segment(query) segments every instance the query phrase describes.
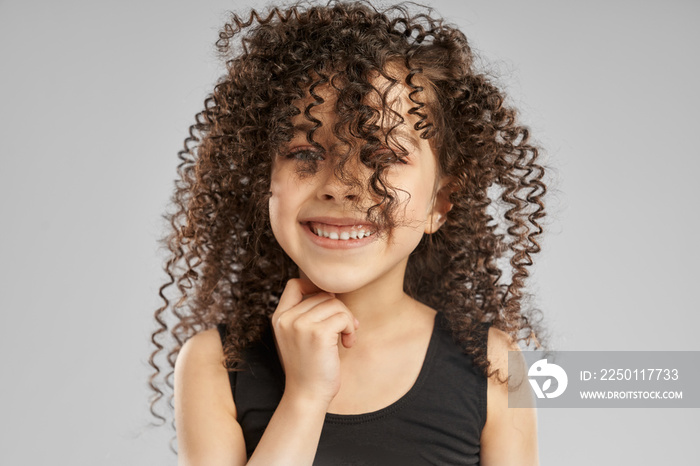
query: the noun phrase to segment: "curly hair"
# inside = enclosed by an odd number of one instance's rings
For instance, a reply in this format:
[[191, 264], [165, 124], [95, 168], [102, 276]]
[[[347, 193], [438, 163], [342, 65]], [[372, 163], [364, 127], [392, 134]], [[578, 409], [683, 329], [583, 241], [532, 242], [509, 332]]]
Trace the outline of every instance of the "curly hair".
[[[505, 104], [506, 96], [486, 73], [475, 70], [475, 56], [462, 32], [427, 11], [413, 14], [405, 3], [380, 10], [365, 1], [349, 3], [332, 1], [324, 6], [297, 3], [285, 9], [274, 7], [261, 14], [253, 9], [246, 19], [234, 13], [219, 34], [217, 49], [228, 69], [205, 100], [203, 109], [196, 117], [179, 155], [178, 178], [171, 201], [177, 210], [165, 216], [172, 229], [161, 241], [171, 254], [164, 268], [170, 279], [159, 290], [165, 304], [154, 313], [159, 326], [151, 339], [156, 348], [148, 361], [155, 370], [150, 378], [152, 415], [166, 421], [153, 407], [166, 394], [155, 382], [161, 371], [154, 358], [168, 346], [158, 340], [168, 336], [167, 310], [177, 319], [169, 332], [175, 342], [166, 357], [171, 370], [163, 379], [171, 390], [175, 359], [185, 341], [198, 332], [224, 323], [229, 331], [224, 346], [226, 368], [234, 370], [243, 350], [262, 336], [287, 281], [298, 276], [298, 268], [277, 243], [271, 230], [268, 206], [272, 162], [295, 132], [292, 118], [303, 113], [294, 103], [310, 95], [312, 101], [303, 110], [308, 141], [315, 146], [314, 133], [322, 124], [309, 111], [324, 101], [316, 89], [330, 85], [336, 94], [334, 136], [350, 145], [362, 141], [359, 160], [372, 170], [364, 188], [376, 202], [366, 215], [389, 232], [395, 224], [396, 194], [384, 177], [388, 161], [372, 156], [378, 147], [388, 147], [398, 159], [405, 153], [400, 145], [390, 143], [395, 125], [386, 130], [379, 125], [380, 111], [404, 121], [387, 103], [387, 90], [377, 90], [371, 78], [382, 75], [393, 85], [408, 86], [413, 107], [408, 113], [419, 117], [413, 128], [432, 145], [441, 174], [450, 178], [450, 201], [453, 206], [440, 230], [424, 237], [409, 258], [403, 289], [413, 298], [445, 314], [455, 337], [485, 376], [493, 375], [475, 329], [478, 323], [487, 321], [516, 340], [543, 347], [540, 311], [525, 308], [527, 294], [524, 288], [533, 254], [538, 252], [546, 188], [536, 146], [531, 142], [528, 128], [518, 123], [515, 109]], [[339, 173], [347, 183], [361, 183], [344, 173], [341, 158]], [[164, 291], [174, 284], [178, 295], [169, 300]], [[367, 103], [372, 94], [381, 96], [379, 106]]]

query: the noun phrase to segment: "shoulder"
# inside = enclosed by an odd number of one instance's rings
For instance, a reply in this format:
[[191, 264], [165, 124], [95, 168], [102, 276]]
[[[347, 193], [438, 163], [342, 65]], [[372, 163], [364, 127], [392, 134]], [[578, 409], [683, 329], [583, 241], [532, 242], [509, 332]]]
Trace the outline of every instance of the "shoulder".
[[215, 398], [229, 413], [235, 417], [236, 411], [230, 387], [228, 372], [224, 365], [224, 354], [220, 335], [216, 327], [198, 333], [187, 340], [178, 353], [175, 365], [175, 392], [177, 393], [179, 387], [181, 392], [206, 391], [206, 396]]
[[[488, 334], [487, 356], [490, 364], [490, 372], [499, 371], [489, 377], [487, 392], [487, 418], [481, 435], [482, 453], [482, 464], [486, 466], [518, 463], [525, 465], [538, 465], [536, 423], [536, 413], [533, 404], [523, 408], [508, 408], [509, 396], [518, 396], [519, 400], [528, 400], [532, 397], [529, 385], [523, 378], [516, 375], [525, 373], [526, 364], [519, 346], [502, 330], [490, 326]], [[509, 375], [509, 354], [511, 354], [511, 367], [515, 363], [515, 367], [510, 368], [511, 381], [505, 383]]]
[[490, 325], [488, 332], [487, 357], [491, 366], [491, 371], [495, 370], [499, 370], [501, 374], [499, 377], [504, 379], [507, 374], [508, 368], [508, 359], [510, 351], [516, 351], [520, 355], [520, 348], [511, 338], [507, 333]]
[[223, 363], [223, 349], [218, 329], [214, 328], [197, 333], [188, 339], [184, 344], [180, 350], [176, 362], [176, 367], [180, 366], [183, 370], [185, 365], [188, 369], [195, 369], [204, 365], [211, 368], [214, 364]]
[[174, 375], [174, 396], [175, 418], [178, 446], [178, 464], [186, 465], [203, 464], [213, 465], [228, 464], [245, 464], [245, 445], [243, 433], [236, 419], [236, 412], [224, 360], [223, 350], [218, 330], [216, 328], [198, 333], [186, 341], [177, 356]]
[[216, 327], [211, 329], [205, 330], [198, 333], [188, 339], [183, 346], [183, 350], [187, 347], [194, 347], [198, 348], [211, 349], [216, 346], [221, 347], [221, 340], [220, 335]]
[[200, 355], [202, 352], [211, 356], [215, 353], [220, 353], [223, 358], [223, 351], [220, 334], [216, 327], [200, 332], [191, 337], [186, 341], [181, 350], [180, 353], [187, 352], [194, 352], [195, 355]]

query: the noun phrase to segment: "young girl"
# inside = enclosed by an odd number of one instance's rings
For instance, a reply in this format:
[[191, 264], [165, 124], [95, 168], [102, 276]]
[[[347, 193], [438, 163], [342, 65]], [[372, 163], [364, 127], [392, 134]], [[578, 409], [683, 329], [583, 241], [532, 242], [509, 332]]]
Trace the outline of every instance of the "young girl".
[[152, 335], [157, 348], [150, 359], [157, 372], [150, 379], [158, 401], [164, 392], [153, 382], [160, 370], [152, 358], [165, 347], [156, 340], [168, 328], [163, 314], [170, 305], [162, 290], [174, 283], [183, 296], [172, 307], [178, 321], [171, 332], [178, 345], [167, 355], [173, 371], [179, 465], [537, 465], [536, 414], [532, 408], [508, 408], [508, 350], [518, 351], [518, 340], [538, 342], [533, 316], [520, 307], [532, 254], [538, 252], [539, 221], [543, 216], [543, 169], [536, 163], [537, 149], [529, 143], [527, 129], [516, 122], [516, 111], [504, 105], [504, 94], [473, 67], [473, 55], [463, 33], [428, 14], [412, 15], [403, 5], [379, 12], [367, 2], [273, 8], [266, 15], [253, 11], [247, 20], [236, 16], [222, 29], [217, 45], [229, 70], [205, 102], [181, 154], [180, 179], [172, 202], [179, 208], [170, 216], [173, 231], [166, 241], [173, 255], [166, 268], [171, 280], [160, 290], [166, 305], [155, 313], [161, 328]]

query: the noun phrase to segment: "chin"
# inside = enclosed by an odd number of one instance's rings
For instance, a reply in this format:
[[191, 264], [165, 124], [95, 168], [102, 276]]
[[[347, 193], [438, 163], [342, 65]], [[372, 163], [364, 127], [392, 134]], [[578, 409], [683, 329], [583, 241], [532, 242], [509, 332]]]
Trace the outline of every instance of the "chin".
[[317, 275], [313, 274], [307, 274], [307, 276], [311, 282], [324, 291], [330, 293], [340, 294], [352, 292], [362, 287], [367, 284], [366, 281], [362, 280], [342, 278], [337, 275], [333, 276], [320, 274]]

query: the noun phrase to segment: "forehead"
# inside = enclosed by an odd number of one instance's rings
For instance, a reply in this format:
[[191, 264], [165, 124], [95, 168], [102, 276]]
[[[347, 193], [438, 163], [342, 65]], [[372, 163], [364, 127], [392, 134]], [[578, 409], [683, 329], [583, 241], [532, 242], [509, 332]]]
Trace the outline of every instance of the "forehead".
[[[371, 87], [363, 97], [361, 102], [349, 106], [351, 112], [355, 111], [362, 106], [369, 106], [378, 112], [372, 117], [368, 116], [370, 122], [378, 126], [386, 133], [390, 128], [397, 127], [391, 132], [398, 134], [415, 132], [414, 125], [421, 119], [419, 115], [408, 111], [422, 107], [411, 100], [410, 95], [413, 89], [404, 83], [403, 77], [394, 71], [391, 76], [394, 81], [376, 72], [367, 82]], [[348, 108], [347, 102], [337, 103], [340, 92], [336, 87], [336, 75], [326, 83], [314, 87], [313, 92], [317, 97], [312, 95], [308, 87], [305, 97], [294, 102], [300, 113], [292, 118], [292, 123], [297, 132], [304, 132], [316, 125], [306, 115], [306, 111], [312, 118], [321, 120], [323, 126], [339, 121], [338, 108]], [[418, 92], [418, 100], [423, 101], [427, 100], [426, 92]]]

